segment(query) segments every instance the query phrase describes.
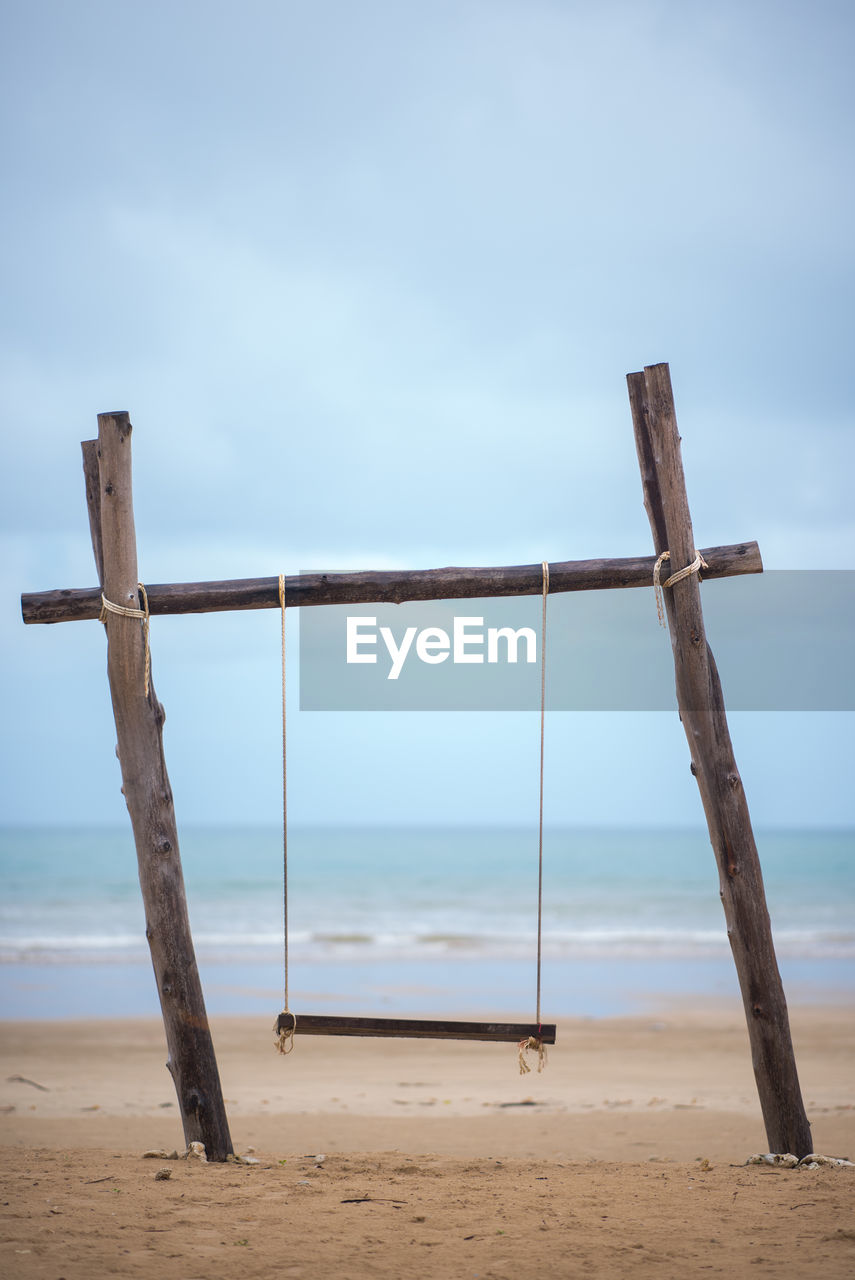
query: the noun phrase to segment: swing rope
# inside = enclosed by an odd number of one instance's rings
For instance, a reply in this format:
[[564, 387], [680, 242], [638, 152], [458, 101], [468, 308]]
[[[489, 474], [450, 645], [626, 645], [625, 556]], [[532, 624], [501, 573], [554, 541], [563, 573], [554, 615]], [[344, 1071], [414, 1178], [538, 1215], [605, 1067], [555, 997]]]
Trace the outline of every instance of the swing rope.
[[536, 1018], [539, 1032], [542, 1026], [541, 1009], [542, 945], [543, 877], [543, 834], [544, 788], [545, 728], [546, 652], [547, 633], [546, 629], [547, 611], [547, 601], [549, 589], [549, 566], [545, 560], [542, 565], [543, 577], [542, 603], [541, 660], [540, 751], [539, 784], [538, 880], [537, 937], [537, 967]]
[[547, 601], [549, 590], [549, 563], [543, 560], [542, 565], [541, 671], [539, 799], [538, 854], [537, 950], [536, 971], [536, 1019], [539, 1035], [526, 1038], [519, 1043], [519, 1063], [521, 1076], [531, 1070], [524, 1056], [530, 1049], [538, 1054], [538, 1072], [542, 1071], [546, 1061], [546, 1050], [541, 1037], [542, 1025], [541, 1006], [542, 952], [543, 872], [543, 834], [544, 786], [546, 675]]
[[[531, 1071], [525, 1057], [527, 1052], [536, 1051], [538, 1061], [537, 1070], [542, 1071], [546, 1061], [544, 1030], [550, 1034], [549, 1043], [554, 1042], [555, 1026], [543, 1028], [541, 1012], [543, 881], [543, 830], [544, 790], [547, 597], [549, 592], [549, 566], [545, 560], [542, 565], [541, 676], [538, 850], [537, 955], [536, 964], [536, 1013], [537, 1035], [528, 1035], [518, 1043], [520, 1075]], [[279, 574], [279, 596], [281, 615], [282, 757], [283, 867], [283, 1012], [279, 1015], [275, 1028], [277, 1049], [282, 1055], [293, 1051], [297, 1017], [289, 1008], [288, 852], [287, 791], [286, 644], [286, 617], [285, 576]], [[317, 1025], [331, 1020], [314, 1017], [303, 1022], [304, 1029], [324, 1033]], [[501, 1032], [513, 1028], [492, 1024], [487, 1038], [502, 1038]], [[405, 1034], [403, 1023], [399, 1023], [398, 1033]], [[482, 1024], [471, 1024], [478, 1032]], [[351, 1018], [350, 1023], [362, 1021]], [[486, 1038], [477, 1034], [472, 1038]]]
[[284, 988], [283, 1015], [291, 1018], [291, 1028], [281, 1028], [281, 1018], [277, 1020], [277, 1047], [281, 1054], [289, 1054], [294, 1046], [294, 1034], [296, 1027], [296, 1015], [289, 1009], [289, 957], [288, 934], [288, 836], [287, 803], [286, 672], [286, 611], [284, 574], [279, 574], [279, 594], [281, 617], [282, 763], [283, 858], [283, 976]]

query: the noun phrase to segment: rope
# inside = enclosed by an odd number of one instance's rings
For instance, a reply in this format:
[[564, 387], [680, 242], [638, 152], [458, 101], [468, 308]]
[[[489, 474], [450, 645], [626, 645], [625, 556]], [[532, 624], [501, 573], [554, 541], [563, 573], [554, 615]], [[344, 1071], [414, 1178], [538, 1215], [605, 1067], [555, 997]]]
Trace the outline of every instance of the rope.
[[[526, 1052], [535, 1051], [538, 1056], [538, 1072], [542, 1071], [546, 1061], [546, 1050], [541, 1038], [542, 932], [543, 898], [543, 836], [546, 676], [546, 639], [547, 599], [549, 591], [549, 564], [542, 561], [542, 608], [539, 793], [538, 852], [537, 956], [536, 967], [536, 1018], [538, 1035], [524, 1038], [518, 1045], [520, 1075], [531, 1071], [525, 1057]], [[288, 887], [287, 810], [286, 658], [286, 611], [284, 575], [279, 574], [279, 595], [281, 614], [282, 714], [283, 862], [283, 949], [284, 997], [283, 1014], [276, 1020], [277, 1050], [283, 1055], [293, 1051], [297, 1018], [289, 1007]], [[291, 1017], [291, 1026], [286, 1029], [281, 1024], [285, 1016]]]
[[546, 638], [547, 599], [549, 590], [549, 566], [545, 560], [542, 564], [543, 583], [542, 592], [541, 680], [540, 732], [539, 807], [538, 860], [537, 954], [536, 1011], [536, 1019], [539, 1032], [541, 1024], [542, 921], [543, 887], [543, 825], [545, 713], [546, 665]]
[[520, 1075], [524, 1075], [532, 1070], [526, 1059], [525, 1054], [529, 1051], [536, 1051], [538, 1056], [537, 1070], [540, 1074], [546, 1064], [547, 1058], [546, 1048], [542, 1041], [539, 1037], [531, 1036], [520, 1041], [518, 1046], [519, 1068]]
[[282, 796], [283, 830], [283, 976], [284, 995], [283, 1013], [293, 1018], [289, 1030], [281, 1029], [277, 1019], [277, 1047], [280, 1054], [288, 1054], [293, 1048], [297, 1017], [289, 1010], [289, 958], [288, 935], [288, 850], [287, 827], [287, 754], [286, 721], [286, 611], [284, 574], [279, 574], [279, 595], [281, 614], [281, 678], [282, 700]]
[[281, 1017], [278, 1019], [274, 1029], [277, 1034], [277, 1047], [280, 1054], [286, 1055], [292, 1051], [294, 1047], [294, 1035], [296, 1028], [296, 1014], [290, 1011], [283, 1011], [282, 1017], [289, 1016], [292, 1020], [291, 1026], [287, 1029], [281, 1026]]
[[660, 573], [663, 562], [670, 561], [670, 553], [667, 549], [659, 555], [654, 566], [653, 581], [657, 612], [659, 622], [662, 627], [666, 626], [663, 605], [662, 589], [669, 587], [698, 571], [709, 567], [699, 552], [696, 552], [695, 558], [691, 564], [675, 572], [664, 581], [660, 583]]
[[538, 886], [537, 931], [536, 994], [536, 1018], [538, 1035], [527, 1037], [520, 1041], [518, 1047], [520, 1074], [525, 1074], [531, 1070], [524, 1056], [529, 1051], [536, 1051], [538, 1055], [538, 1072], [542, 1071], [546, 1061], [546, 1051], [540, 1036], [542, 1023], [541, 1012], [542, 946], [543, 878], [543, 838], [544, 782], [546, 677], [547, 600], [549, 589], [549, 562], [542, 561], [542, 572], [541, 677], [540, 723], [539, 811], [538, 838]]
[[146, 590], [142, 583], [138, 583], [138, 588], [142, 596], [144, 608], [142, 609], [118, 605], [108, 600], [102, 592], [101, 597], [101, 608], [99, 619], [106, 627], [108, 614], [112, 613], [119, 616], [142, 619], [143, 623], [145, 654], [144, 679], [144, 696], [148, 698], [150, 686], [150, 619], [149, 608]]

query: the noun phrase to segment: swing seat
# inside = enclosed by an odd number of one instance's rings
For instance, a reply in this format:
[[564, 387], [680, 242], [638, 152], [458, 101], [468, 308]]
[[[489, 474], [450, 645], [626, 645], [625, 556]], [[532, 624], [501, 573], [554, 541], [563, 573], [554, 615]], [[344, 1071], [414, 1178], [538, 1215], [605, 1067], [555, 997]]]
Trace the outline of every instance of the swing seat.
[[276, 1033], [293, 1031], [299, 1035], [372, 1037], [463, 1040], [518, 1043], [531, 1037], [552, 1046], [556, 1039], [556, 1024], [516, 1023], [335, 1016], [281, 1013], [277, 1020]]

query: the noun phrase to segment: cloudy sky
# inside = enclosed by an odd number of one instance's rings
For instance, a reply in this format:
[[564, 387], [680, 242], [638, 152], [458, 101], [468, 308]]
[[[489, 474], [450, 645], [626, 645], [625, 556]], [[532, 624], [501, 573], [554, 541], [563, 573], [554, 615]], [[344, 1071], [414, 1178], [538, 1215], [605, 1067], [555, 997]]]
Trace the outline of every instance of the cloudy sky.
[[[33, 2], [5, 7], [2, 38], [3, 151], [2, 474], [3, 815], [14, 822], [124, 821], [99, 624], [23, 627], [20, 591], [95, 584], [78, 453], [99, 411], [128, 408], [134, 423], [134, 478], [140, 573], [147, 582], [269, 575], [283, 570], [519, 563], [650, 552], [623, 377], [646, 364], [670, 361], [698, 546], [756, 538], [768, 569], [855, 569], [853, 373], [853, 8], [847, 2], [486, 0], [330, 1]], [[290, 801], [296, 821], [528, 822], [536, 812], [537, 716], [527, 713], [301, 713], [291, 707]], [[166, 748], [179, 821], [274, 822], [278, 811], [278, 618], [268, 613], [154, 620], [155, 685], [167, 711]], [[700, 822], [700, 807], [677, 714], [555, 713], [548, 727], [547, 815], [553, 822]], [[736, 713], [730, 726], [755, 819], [761, 823], [854, 823], [851, 714]]]

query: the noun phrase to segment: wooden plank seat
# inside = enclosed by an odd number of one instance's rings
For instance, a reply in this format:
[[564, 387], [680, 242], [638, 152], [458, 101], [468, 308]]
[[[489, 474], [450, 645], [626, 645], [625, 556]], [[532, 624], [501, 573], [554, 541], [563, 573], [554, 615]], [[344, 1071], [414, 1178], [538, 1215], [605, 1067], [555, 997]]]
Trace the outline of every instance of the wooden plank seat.
[[519, 1023], [435, 1020], [374, 1017], [355, 1017], [281, 1013], [277, 1018], [276, 1033], [292, 1031], [292, 1020], [296, 1020], [293, 1030], [299, 1035], [415, 1038], [420, 1039], [446, 1039], [518, 1043], [532, 1036], [548, 1046], [554, 1044], [556, 1039], [556, 1024], [543, 1024], [540, 1028], [533, 1022]]

